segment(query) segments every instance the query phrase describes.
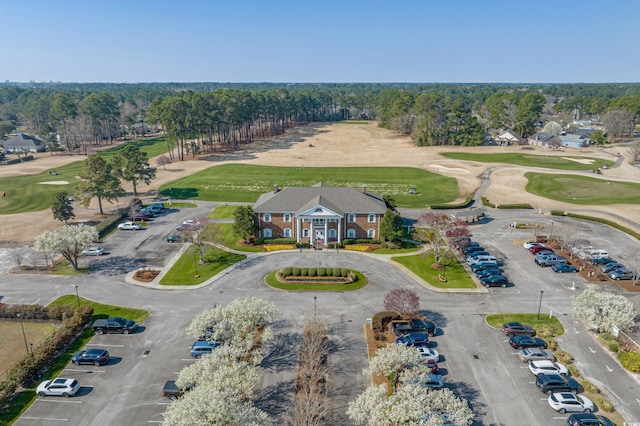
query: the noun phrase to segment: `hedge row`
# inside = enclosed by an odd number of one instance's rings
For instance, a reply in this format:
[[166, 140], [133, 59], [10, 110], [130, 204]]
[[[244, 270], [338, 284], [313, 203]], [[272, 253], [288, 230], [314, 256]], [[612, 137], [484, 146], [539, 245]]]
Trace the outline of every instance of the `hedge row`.
[[640, 353], [630, 352], [626, 352], [620, 351], [618, 353], [618, 357], [623, 367], [630, 371], [637, 373], [640, 373]]
[[74, 308], [71, 306], [55, 306], [47, 307], [40, 305], [11, 305], [0, 303], [0, 318], [18, 318], [19, 316], [23, 319], [57, 320], [62, 321], [74, 315]]
[[347, 238], [342, 241], [343, 245], [360, 244], [380, 244], [380, 241], [376, 239], [359, 239]]
[[91, 320], [93, 313], [93, 308], [89, 306], [83, 306], [74, 310], [74, 314], [70, 317], [64, 320], [61, 326], [57, 327], [55, 331], [36, 346], [33, 347], [32, 352], [33, 357], [27, 355], [10, 369], [8, 371], [5, 379], [0, 382], [0, 406], [6, 404], [12, 397], [16, 390], [19, 386], [28, 387], [40, 376], [40, 372], [45, 371], [68, 345], [71, 344]]
[[550, 213], [553, 216], [565, 216], [565, 215], [564, 211], [560, 210], [551, 210]]
[[495, 208], [496, 207], [495, 204], [491, 203], [486, 197], [481, 197], [482, 206], [483, 205], [491, 208]]
[[300, 276], [319, 277], [349, 277], [350, 270], [346, 268], [305, 267], [285, 267], [278, 272], [284, 277], [288, 277], [292, 276], [296, 277]]
[[533, 208], [530, 204], [526, 203], [523, 203], [519, 204], [502, 204], [498, 205], [497, 209], [533, 209]]
[[438, 210], [457, 209], [469, 207], [471, 204], [473, 199], [471, 197], [467, 197], [464, 202], [457, 204], [450, 204], [434, 205], [430, 205], [429, 207], [434, 210]]
[[97, 225], [96, 224], [96, 229], [99, 234], [99, 238], [102, 238], [111, 232], [117, 225], [121, 220], [127, 216], [127, 209], [121, 209], [115, 213], [110, 214]]
[[581, 219], [605, 224], [628, 234], [639, 240], [640, 240], [640, 233], [638, 233], [615, 222], [606, 219], [595, 217], [583, 215], [572, 213], [565, 214], [569, 217]]
[[294, 246], [297, 242], [295, 238], [260, 238], [255, 240], [255, 243], [259, 245], [264, 244], [294, 244]]

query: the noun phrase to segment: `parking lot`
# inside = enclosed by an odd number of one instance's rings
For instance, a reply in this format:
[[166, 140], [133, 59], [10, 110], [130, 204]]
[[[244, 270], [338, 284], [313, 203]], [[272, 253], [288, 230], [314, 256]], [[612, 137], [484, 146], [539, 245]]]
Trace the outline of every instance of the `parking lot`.
[[[562, 425], [567, 416], [558, 414], [549, 407], [545, 396], [533, 385], [534, 377], [508, 344], [506, 336], [485, 324], [483, 315], [500, 312], [535, 312], [540, 305], [542, 315], [556, 314], [565, 328], [565, 335], [558, 339], [562, 348], [573, 354], [579, 369], [604, 392], [630, 421], [640, 420], [640, 404], [627, 395], [640, 395], [640, 385], [628, 376], [595, 342], [580, 323], [571, 318], [570, 297], [587, 284], [576, 274], [558, 274], [534, 264], [532, 255], [519, 243], [532, 237], [531, 231], [510, 229], [508, 223], [512, 218], [494, 218], [486, 223], [472, 226], [473, 238], [505, 261], [504, 270], [514, 285], [507, 288], [490, 288], [488, 294], [452, 294], [431, 292], [385, 261], [356, 253], [303, 252], [303, 262], [311, 265], [332, 266], [338, 264], [360, 270], [367, 275], [369, 282], [362, 290], [350, 293], [288, 293], [267, 288], [262, 281], [267, 272], [299, 261], [299, 254], [271, 253], [251, 261], [207, 287], [196, 290], [155, 291], [125, 284], [121, 276], [131, 264], [159, 265], [172, 257], [181, 245], [168, 243], [164, 240], [176, 224], [184, 220], [206, 215], [211, 209], [211, 205], [169, 212], [155, 219], [146, 231], [118, 231], [103, 244], [109, 255], [87, 259], [98, 268], [88, 276], [78, 280], [81, 295], [101, 302], [141, 307], [152, 312], [140, 331], [131, 335], [96, 335], [90, 346], [109, 350], [113, 361], [102, 367], [70, 365], [61, 375], [78, 379], [83, 387], [76, 398], [39, 398], [16, 424], [43, 424], [67, 422], [76, 425], [147, 424], [161, 421], [163, 412], [169, 402], [160, 396], [164, 380], [174, 379], [181, 368], [192, 363], [188, 353], [193, 340], [185, 335], [184, 330], [192, 318], [201, 311], [243, 297], [254, 296], [273, 301], [283, 316], [276, 326], [276, 340], [268, 345], [258, 405], [277, 417], [283, 414], [293, 395], [297, 363], [295, 349], [305, 316], [312, 312], [317, 296], [317, 313], [330, 324], [331, 338], [337, 347], [329, 359], [333, 372], [329, 381], [335, 424], [349, 424], [344, 412], [348, 403], [369, 384], [361, 369], [367, 366], [366, 348], [362, 330], [367, 318], [382, 309], [384, 294], [392, 288], [410, 288], [419, 294], [422, 307], [443, 332], [434, 339], [434, 347], [442, 354], [441, 367], [445, 373], [445, 383], [470, 401], [476, 415], [476, 424], [497, 425], [521, 424], [523, 419], [532, 419], [527, 424]], [[611, 255], [622, 260], [636, 249], [637, 242], [626, 236], [596, 224], [579, 224], [578, 232], [584, 233], [593, 244], [608, 250]], [[49, 277], [22, 290], [28, 295], [38, 292], [43, 301], [68, 292], [68, 283], [61, 285], [53, 278]], [[606, 282], [602, 288], [619, 292], [615, 285]]]

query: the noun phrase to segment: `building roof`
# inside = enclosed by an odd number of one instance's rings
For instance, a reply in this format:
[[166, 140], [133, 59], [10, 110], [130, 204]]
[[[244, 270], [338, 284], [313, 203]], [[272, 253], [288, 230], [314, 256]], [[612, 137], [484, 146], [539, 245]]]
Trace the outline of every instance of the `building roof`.
[[24, 133], [20, 133], [10, 138], [3, 142], [3, 145], [5, 148], [10, 147], [23, 147], [28, 148], [37, 147], [42, 145], [42, 140], [34, 136], [28, 135]]
[[384, 214], [386, 210], [386, 205], [381, 196], [368, 192], [349, 187], [333, 187], [321, 182], [310, 187], [289, 187], [263, 194], [259, 197], [253, 208], [254, 212], [266, 213], [291, 212], [297, 214], [305, 212], [314, 207], [320, 205], [338, 214], [355, 213], [377, 213]]
[[580, 134], [569, 134], [565, 135], [559, 136], [564, 143], [581, 143], [584, 141], [589, 142], [590, 140], [589, 138], [584, 136]]
[[551, 133], [543, 132], [537, 132], [527, 138], [530, 140], [538, 141], [540, 143], [545, 143], [557, 136]]

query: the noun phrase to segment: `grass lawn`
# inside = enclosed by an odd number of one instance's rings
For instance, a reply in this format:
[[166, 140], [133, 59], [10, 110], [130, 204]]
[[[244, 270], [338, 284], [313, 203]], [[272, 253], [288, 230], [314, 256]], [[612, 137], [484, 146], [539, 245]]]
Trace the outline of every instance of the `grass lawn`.
[[[477, 288], [475, 283], [461, 264], [457, 263], [446, 267], [444, 271], [434, 269], [430, 266], [434, 263], [433, 255], [423, 253], [413, 256], [392, 257], [392, 260], [403, 265], [434, 287], [443, 288]], [[440, 282], [437, 277], [440, 273], [447, 278], [447, 282]]]
[[528, 180], [526, 190], [530, 193], [554, 200], [583, 205], [604, 205], [621, 203], [626, 204], [640, 204], [640, 183], [610, 181], [610, 183], [603, 179], [598, 179], [586, 176], [555, 174], [548, 174], [528, 172], [524, 175]]
[[[568, 155], [564, 157], [558, 156], [541, 155], [520, 153], [473, 154], [469, 153], [448, 152], [440, 154], [444, 157], [448, 158], [468, 161], [504, 163], [532, 167], [548, 168], [562, 170], [591, 170], [600, 168], [606, 164], [610, 166], [614, 164], [614, 162], [597, 158], [578, 156], [572, 156]], [[581, 163], [586, 160], [590, 163]], [[580, 161], [569, 160], [572, 158]]]
[[554, 329], [554, 335], [559, 336], [564, 334], [564, 329], [562, 325], [556, 317], [549, 318], [549, 315], [540, 315], [540, 318], [537, 317], [537, 313], [513, 313], [511, 314], [499, 314], [487, 315], [485, 319], [488, 325], [492, 326], [492, 327], [501, 329], [503, 324], [509, 322], [520, 322], [524, 324], [527, 324], [535, 328], [536, 330], [540, 328]]
[[[428, 205], [445, 204], [454, 201], [459, 195], [457, 180], [415, 168], [391, 167], [383, 168], [379, 167], [371, 168], [362, 167], [350, 168], [276, 167], [239, 164], [225, 164], [207, 169], [161, 186], [160, 191], [163, 195], [175, 199], [198, 199], [212, 201], [244, 202], [251, 203], [255, 202], [261, 194], [271, 191], [275, 182], [282, 188], [290, 186], [309, 186], [322, 182], [334, 186], [360, 188], [366, 183], [368, 190], [374, 193], [392, 196], [399, 207], [416, 208], [423, 208]], [[416, 187], [418, 194], [409, 194], [410, 187]]]
[[[93, 307], [94, 311], [93, 317], [102, 319], [110, 317], [123, 317], [129, 320], [133, 320], [139, 323], [143, 322], [149, 315], [148, 311], [141, 309], [102, 304], [91, 300], [79, 297], [80, 305], [89, 305]], [[49, 306], [63, 306], [61, 305], [77, 306], [77, 299], [75, 294], [62, 296], [52, 302]]]
[[[25, 356], [27, 353], [27, 347], [25, 347], [25, 338], [27, 343], [35, 346], [55, 329], [54, 323], [37, 322], [29, 320], [23, 320], [22, 325], [20, 321], [0, 321], [0, 373], [4, 372]], [[22, 326], [24, 326], [24, 336], [22, 333]]]
[[197, 266], [197, 275], [196, 272], [196, 257], [194, 254], [194, 249], [190, 247], [178, 260], [160, 281], [160, 285], [179, 285], [183, 286], [196, 285], [204, 282], [228, 267], [246, 258], [246, 256], [238, 254], [226, 252], [215, 247], [208, 248], [205, 252], [205, 256], [206, 264]]
[[[0, 199], [0, 214], [9, 214], [49, 209], [53, 203], [57, 192], [65, 191], [71, 193], [78, 181], [75, 177], [81, 172], [83, 161], [77, 161], [57, 168], [58, 176], [51, 175], [49, 170], [38, 174], [8, 177], [0, 178], [0, 187], [6, 194], [6, 199]], [[166, 144], [164, 138], [155, 138], [146, 140], [131, 142], [137, 145], [151, 157], [159, 155], [166, 151]], [[125, 144], [102, 151], [98, 155], [110, 160]], [[42, 182], [63, 181], [68, 183], [59, 185], [42, 184]], [[33, 161], [46, 162], [46, 157], [40, 157]]]
[[233, 224], [229, 223], [216, 224], [221, 229], [222, 233], [219, 237], [217, 243], [234, 250], [249, 252], [264, 252], [265, 250], [260, 246], [241, 246], [237, 244], [240, 239], [233, 234]]
[[361, 272], [351, 270], [357, 275], [357, 279], [355, 282], [347, 284], [319, 284], [293, 283], [289, 284], [280, 282], [276, 277], [277, 271], [273, 271], [266, 276], [265, 281], [269, 286], [283, 290], [290, 291], [353, 291], [361, 288], [367, 284], [367, 279]]
[[218, 205], [212, 212], [209, 216], [209, 218], [214, 219], [232, 219], [234, 218], [233, 214], [235, 210], [240, 206], [237, 205]]

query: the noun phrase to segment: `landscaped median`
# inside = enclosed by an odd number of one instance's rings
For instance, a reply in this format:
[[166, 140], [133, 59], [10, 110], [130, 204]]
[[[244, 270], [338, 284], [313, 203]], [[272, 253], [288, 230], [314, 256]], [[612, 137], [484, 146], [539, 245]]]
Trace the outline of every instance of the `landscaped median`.
[[441, 269], [436, 269], [432, 266], [435, 262], [434, 255], [426, 253], [422, 253], [412, 256], [402, 256], [392, 257], [391, 260], [402, 265], [433, 287], [444, 289], [477, 289], [476, 283], [472, 280], [467, 271], [462, 264], [456, 262]]
[[204, 263], [200, 265], [197, 254], [194, 250], [193, 246], [189, 246], [182, 254], [167, 273], [160, 279], [160, 285], [169, 286], [191, 286], [201, 284], [227, 268], [245, 259], [245, 255], [228, 252], [213, 246], [208, 247], [205, 251]]
[[627, 424], [622, 417], [615, 409], [609, 400], [602, 396], [598, 387], [583, 377], [581, 373], [573, 363], [573, 358], [571, 354], [561, 349], [555, 339], [555, 338], [564, 334], [564, 329], [559, 321], [556, 317], [542, 316], [535, 314], [513, 314], [501, 314], [487, 315], [484, 320], [488, 325], [497, 329], [502, 333], [502, 324], [510, 322], [518, 322], [532, 326], [536, 331], [536, 336], [544, 339], [548, 346], [548, 350], [554, 354], [558, 361], [566, 365], [572, 377], [579, 382], [584, 390], [583, 393], [597, 405], [599, 411], [606, 413], [606, 416], [617, 425]]
[[343, 268], [336, 268], [312, 267], [308, 268], [286, 267], [268, 274], [265, 278], [266, 285], [283, 290], [294, 291], [351, 291], [359, 289], [366, 285], [367, 281], [366, 277], [361, 273], [354, 270]]

